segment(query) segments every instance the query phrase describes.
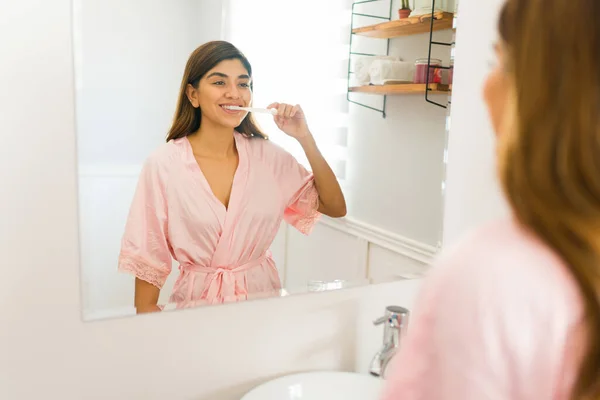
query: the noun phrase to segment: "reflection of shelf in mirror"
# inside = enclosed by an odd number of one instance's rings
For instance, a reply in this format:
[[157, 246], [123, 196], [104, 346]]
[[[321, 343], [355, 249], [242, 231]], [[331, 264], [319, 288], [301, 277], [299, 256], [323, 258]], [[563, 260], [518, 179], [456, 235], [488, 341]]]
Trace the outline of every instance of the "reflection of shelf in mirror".
[[[363, 36], [375, 38], [384, 38], [388, 39], [397, 37], [413, 35], [430, 32], [431, 22], [431, 14], [420, 16], [400, 19], [382, 23], [353, 29], [352, 33]], [[453, 14], [445, 12], [437, 12], [435, 16], [433, 27], [433, 31], [447, 30], [453, 28]]]
[[[426, 84], [389, 84], [387, 85], [369, 85], [353, 87], [348, 88], [350, 92], [371, 94], [386, 95], [416, 94], [424, 94], [426, 89]], [[435, 84], [429, 84], [430, 93], [435, 93], [448, 94], [450, 89], [449, 85]]]

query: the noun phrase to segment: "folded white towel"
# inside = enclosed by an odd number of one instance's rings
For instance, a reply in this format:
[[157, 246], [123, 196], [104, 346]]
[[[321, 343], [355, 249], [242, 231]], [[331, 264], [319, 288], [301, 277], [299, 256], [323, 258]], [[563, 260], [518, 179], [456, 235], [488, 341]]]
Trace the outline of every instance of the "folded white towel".
[[354, 77], [356, 85], [367, 85], [371, 82], [370, 72], [370, 68], [372, 63], [377, 60], [398, 60], [398, 57], [386, 56], [368, 56], [364, 57], [357, 57], [354, 64], [354, 70], [355, 72]]
[[371, 64], [369, 69], [370, 83], [374, 85], [383, 85], [387, 81], [412, 82], [414, 75], [415, 67], [413, 63], [394, 60], [374, 60]]

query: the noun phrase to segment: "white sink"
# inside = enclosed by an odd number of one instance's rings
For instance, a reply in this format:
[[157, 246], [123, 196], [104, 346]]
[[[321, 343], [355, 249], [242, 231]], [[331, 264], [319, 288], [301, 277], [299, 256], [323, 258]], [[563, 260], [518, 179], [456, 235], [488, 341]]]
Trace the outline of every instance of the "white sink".
[[264, 383], [253, 389], [243, 396], [241, 400], [358, 400], [379, 400], [384, 380], [372, 376], [355, 373], [333, 372], [312, 372], [295, 374], [282, 377]]

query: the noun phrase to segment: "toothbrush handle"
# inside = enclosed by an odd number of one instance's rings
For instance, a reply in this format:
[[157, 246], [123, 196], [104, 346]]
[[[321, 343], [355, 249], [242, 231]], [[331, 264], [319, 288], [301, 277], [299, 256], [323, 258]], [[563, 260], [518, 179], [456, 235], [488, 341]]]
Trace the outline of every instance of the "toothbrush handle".
[[249, 108], [247, 109], [249, 112], [264, 113], [265, 113], [273, 115], [277, 115], [277, 110], [275, 109], [257, 108]]

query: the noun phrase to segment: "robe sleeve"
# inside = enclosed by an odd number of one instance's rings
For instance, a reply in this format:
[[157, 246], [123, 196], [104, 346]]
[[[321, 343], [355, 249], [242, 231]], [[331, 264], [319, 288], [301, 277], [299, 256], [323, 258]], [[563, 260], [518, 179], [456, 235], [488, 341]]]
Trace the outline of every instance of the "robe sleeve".
[[129, 273], [140, 279], [150, 283], [160, 289], [164, 284], [171, 271], [172, 260], [171, 255], [171, 249], [168, 239], [168, 224], [166, 198], [165, 181], [158, 161], [151, 158], [146, 161], [141, 172], [127, 220], [124, 234], [122, 238], [118, 266], [119, 271]]
[[318, 211], [319, 201], [319, 195], [315, 184], [314, 175], [301, 165], [290, 153], [275, 145], [273, 163], [275, 176], [284, 201], [285, 208], [284, 213], [284, 220], [302, 233], [306, 235], [310, 234], [321, 215]]

